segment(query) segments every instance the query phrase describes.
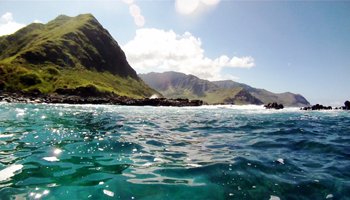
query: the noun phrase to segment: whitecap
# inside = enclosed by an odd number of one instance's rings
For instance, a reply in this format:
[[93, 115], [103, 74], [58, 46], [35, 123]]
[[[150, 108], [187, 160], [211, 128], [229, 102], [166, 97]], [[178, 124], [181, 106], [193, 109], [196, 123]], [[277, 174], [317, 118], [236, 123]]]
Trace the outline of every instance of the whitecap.
[[38, 193], [36, 195], [35, 193], [34, 199], [40, 199], [42, 196], [42, 194]]
[[282, 164], [286, 164], [284, 162], [284, 159], [282, 158], [278, 158], [277, 161], [278, 162]]
[[330, 199], [333, 198], [333, 194], [328, 194], [326, 197], [326, 199]]
[[146, 163], [141, 166], [148, 167], [153, 165], [153, 164], [149, 162]]
[[4, 181], [10, 178], [16, 174], [14, 173], [22, 169], [23, 167], [24, 166], [20, 164], [18, 165], [12, 165], [0, 171], [0, 181]]
[[55, 162], [60, 160], [56, 157], [54, 156], [53, 156], [51, 157], [43, 157], [43, 159], [50, 162]]
[[187, 164], [187, 166], [192, 167], [201, 167], [203, 165], [195, 164]]
[[164, 160], [160, 158], [154, 158], [154, 162], [164, 162]]
[[21, 117], [25, 115], [25, 109], [16, 108], [15, 111], [17, 112], [16, 117]]
[[270, 195], [270, 200], [280, 200], [280, 198], [276, 196], [272, 195]]
[[114, 192], [107, 190], [106, 191], [104, 188], [103, 193], [107, 195], [107, 196], [114, 197]]
[[4, 135], [0, 134], [0, 138], [4, 138], [13, 137], [15, 135], [13, 134], [6, 134]]

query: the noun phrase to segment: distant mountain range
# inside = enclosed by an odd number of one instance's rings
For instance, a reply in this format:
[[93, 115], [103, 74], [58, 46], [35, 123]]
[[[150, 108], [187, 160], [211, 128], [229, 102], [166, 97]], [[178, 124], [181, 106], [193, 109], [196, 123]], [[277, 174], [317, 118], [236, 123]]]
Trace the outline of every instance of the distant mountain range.
[[152, 89], [139, 78], [134, 70], [128, 63], [124, 53], [118, 44], [109, 33], [91, 14], [83, 14], [75, 17], [70, 17], [61, 15], [46, 24], [37, 23], [33, 23], [23, 28], [11, 35], [0, 37], [0, 91], [27, 92], [35, 91], [47, 94], [66, 89], [71, 89], [84, 87], [93, 88], [104, 93], [112, 93], [120, 95], [138, 98], [148, 97], [159, 93]]
[[298, 94], [294, 94], [289, 92], [277, 94], [278, 93], [273, 93], [263, 89], [258, 89], [245, 84], [240, 83], [229, 80], [223, 81], [216, 81], [210, 82], [210, 81], [201, 79], [195, 76], [176, 72], [172, 72], [156, 73], [152, 72], [147, 74], [139, 74], [146, 84], [158, 91], [168, 98], [180, 98], [199, 99], [211, 104], [236, 104], [240, 105], [245, 104], [255, 104], [257, 105], [266, 104], [270, 102], [275, 102], [280, 103], [286, 106], [307, 106], [311, 104], [302, 96]]

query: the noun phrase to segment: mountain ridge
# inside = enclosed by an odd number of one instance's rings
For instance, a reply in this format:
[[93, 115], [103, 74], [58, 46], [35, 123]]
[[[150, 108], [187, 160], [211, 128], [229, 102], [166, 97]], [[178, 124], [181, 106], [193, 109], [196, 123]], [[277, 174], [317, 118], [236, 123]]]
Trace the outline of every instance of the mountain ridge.
[[[255, 88], [246, 84], [235, 82], [231, 80], [217, 81], [213, 81], [211, 82], [207, 80], [201, 79], [192, 75], [188, 75], [177, 72], [170, 71], [161, 73], [152, 72], [147, 74], [138, 74], [149, 86], [163, 94], [165, 97], [176, 98], [186, 98], [193, 99], [197, 98], [211, 104], [258, 104], [256, 105], [266, 104], [270, 102], [276, 102], [284, 104], [286, 106], [305, 106], [310, 104], [302, 95], [289, 92], [281, 93], [275, 93], [262, 89]], [[179, 83], [185, 82], [188, 84], [184, 87], [180, 84]]]
[[0, 37], [0, 73], [2, 89], [8, 91], [28, 91], [35, 90], [45, 93], [50, 93], [54, 92], [58, 89], [69, 89], [84, 86], [93, 86], [99, 90], [124, 96], [128, 96], [140, 98], [148, 97], [159, 93], [149, 87], [138, 77], [136, 72], [127, 62], [125, 54], [118, 44], [109, 33], [98, 21], [92, 14], [82, 14], [74, 17], [70, 17], [63, 14], [45, 24], [33, 23], [19, 30], [13, 34]]

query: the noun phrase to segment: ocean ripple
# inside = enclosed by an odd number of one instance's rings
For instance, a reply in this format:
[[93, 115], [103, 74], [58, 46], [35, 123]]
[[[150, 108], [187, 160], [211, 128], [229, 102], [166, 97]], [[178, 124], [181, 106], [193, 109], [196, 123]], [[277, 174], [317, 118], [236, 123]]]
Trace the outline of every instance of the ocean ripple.
[[108, 106], [102, 105], [41, 105], [0, 103], [0, 199], [65, 199], [103, 199], [107, 198], [136, 199], [350, 199], [350, 113], [342, 111], [300, 111], [294, 108], [277, 111], [265, 110], [260, 106], [206, 106], [193, 108]]

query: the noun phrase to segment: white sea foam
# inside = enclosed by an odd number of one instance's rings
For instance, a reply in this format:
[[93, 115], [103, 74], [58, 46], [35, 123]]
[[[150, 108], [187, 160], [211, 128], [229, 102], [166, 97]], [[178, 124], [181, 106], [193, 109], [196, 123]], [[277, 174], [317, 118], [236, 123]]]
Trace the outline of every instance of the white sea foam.
[[56, 157], [54, 156], [53, 156], [51, 157], [43, 157], [44, 160], [51, 162], [56, 162], [60, 160]]
[[13, 134], [4, 134], [6, 135], [0, 134], [0, 138], [4, 138], [13, 137], [15, 135]]
[[[204, 109], [225, 109], [230, 110], [228, 109], [236, 110], [240, 110], [245, 111], [262, 114], [266, 114], [280, 112], [301, 112], [299, 107], [287, 107], [283, 109], [279, 110], [271, 109], [267, 109], [262, 105], [203, 105], [205, 106], [200, 106], [195, 108]], [[190, 107], [193, 108], [195, 107]]]
[[282, 158], [278, 158], [277, 161], [278, 162], [281, 164], [285, 164], [284, 161], [284, 159]]
[[17, 108], [14, 110], [17, 112], [16, 117], [21, 117], [25, 115], [25, 109]]
[[154, 164], [150, 162], [148, 162], [144, 164], [141, 166], [148, 167], [153, 165]]
[[36, 195], [35, 193], [34, 199], [40, 199], [42, 196], [42, 194], [38, 193]]
[[197, 168], [197, 167], [201, 167], [202, 165], [190, 163], [191, 164], [187, 164], [187, 166]]
[[107, 196], [114, 197], [114, 192], [104, 189], [103, 192], [103, 193], [107, 195]]
[[270, 195], [270, 200], [280, 200], [280, 198], [276, 196], [272, 195]]
[[164, 160], [160, 158], [154, 158], [154, 162], [164, 162]]
[[10, 178], [16, 174], [14, 173], [22, 169], [23, 167], [24, 166], [20, 164], [18, 165], [12, 165], [0, 171], [0, 181], [4, 181]]
[[157, 94], [153, 94], [150, 98], [150, 99], [154, 99], [159, 98]]

